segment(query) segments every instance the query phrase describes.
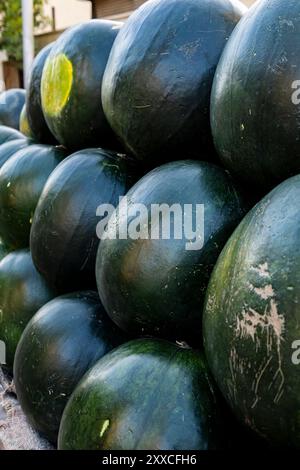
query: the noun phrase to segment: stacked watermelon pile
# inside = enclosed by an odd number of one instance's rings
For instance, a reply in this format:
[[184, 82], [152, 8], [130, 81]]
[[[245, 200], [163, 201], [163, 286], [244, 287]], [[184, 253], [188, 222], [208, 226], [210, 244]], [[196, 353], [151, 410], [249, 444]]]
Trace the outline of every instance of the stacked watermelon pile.
[[0, 340], [5, 343], [6, 363], [2, 368], [13, 376], [19, 402], [31, 426], [61, 449], [190, 449], [212, 449], [243, 445], [300, 447], [300, 243], [300, 107], [300, 56], [300, 5], [298, 0], [262, 0], [249, 10], [236, 0], [149, 0], [124, 23], [96, 19], [70, 29], [36, 56], [27, 91], [13, 90], [0, 95], [0, 303]]

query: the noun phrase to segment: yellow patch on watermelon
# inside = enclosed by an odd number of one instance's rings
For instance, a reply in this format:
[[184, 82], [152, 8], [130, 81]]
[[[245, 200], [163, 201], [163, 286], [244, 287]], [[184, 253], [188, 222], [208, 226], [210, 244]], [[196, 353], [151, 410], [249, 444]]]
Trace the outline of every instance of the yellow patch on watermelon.
[[59, 116], [66, 105], [70, 96], [73, 83], [73, 67], [72, 63], [65, 54], [61, 53], [54, 57], [50, 57], [45, 64], [45, 68], [43, 73], [41, 89], [43, 111], [50, 116]]
[[20, 117], [20, 121], [19, 128], [22, 133], [27, 137], [29, 138], [33, 138], [33, 136], [28, 120], [26, 110], [26, 105], [24, 105]]

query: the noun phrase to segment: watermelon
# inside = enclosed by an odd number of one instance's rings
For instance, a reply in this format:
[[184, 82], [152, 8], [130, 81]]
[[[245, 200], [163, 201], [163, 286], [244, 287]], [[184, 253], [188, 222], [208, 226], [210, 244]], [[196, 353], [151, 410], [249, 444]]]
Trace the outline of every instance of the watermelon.
[[[98, 289], [102, 303], [113, 321], [124, 330], [136, 335], [150, 334], [187, 342], [191, 344], [201, 345], [201, 315], [204, 296], [211, 271], [223, 246], [245, 213], [245, 205], [230, 176], [222, 169], [211, 163], [188, 160], [169, 163], [155, 169], [142, 178], [128, 193], [109, 221], [99, 246], [96, 265], [96, 273]], [[160, 215], [165, 210], [164, 222], [161, 222]]]
[[34, 136], [28, 120], [27, 110], [26, 108], [26, 104], [24, 104], [20, 117], [20, 121], [19, 126], [20, 130], [24, 136], [25, 136], [30, 139], [34, 139]]
[[11, 89], [0, 94], [0, 125], [7, 126], [19, 130], [20, 115], [25, 102], [25, 98], [26, 92], [22, 89]]
[[43, 144], [55, 144], [56, 140], [50, 131], [47, 125], [43, 114], [41, 100], [41, 85], [42, 75], [45, 63], [53, 46], [54, 43], [50, 43], [39, 52], [34, 60], [27, 89], [26, 102], [26, 107], [29, 126], [36, 141]]
[[298, 52], [300, 45], [300, 4], [298, 0], [290, 0], [287, 5], [286, 0], [262, 1], [256, 3], [243, 18], [231, 36], [217, 69], [212, 93], [211, 110], [211, 123], [215, 145], [223, 163], [242, 184], [263, 195], [287, 178], [300, 172], [300, 163], [297, 157], [300, 151], [299, 134], [299, 120], [300, 104], [299, 95], [300, 60]]
[[63, 293], [76, 289], [89, 288], [96, 288], [95, 271], [95, 262], [99, 240], [96, 231], [97, 225], [100, 219], [97, 215], [97, 208], [102, 204], [118, 205], [120, 196], [124, 196], [135, 180], [134, 172], [135, 168], [122, 156], [99, 149], [88, 149], [69, 156], [51, 175], [43, 191], [33, 219], [30, 244], [34, 263], [50, 284]]
[[50, 174], [61, 160], [66, 157], [66, 153], [63, 149], [42, 145], [30, 145], [17, 152], [3, 164], [0, 170], [0, 234], [4, 242], [9, 246], [16, 248], [26, 248], [29, 244], [29, 237], [33, 214], [40, 196], [43, 188]]
[[69, 29], [60, 36], [53, 46], [46, 61], [42, 75], [41, 88], [42, 107], [46, 121], [52, 133], [60, 143], [71, 149], [79, 149], [96, 146], [114, 148], [114, 136], [106, 120], [102, 109], [101, 98], [101, 87], [102, 79], [112, 45], [123, 23], [105, 20], [91, 20]]
[[17, 130], [10, 127], [4, 126], [5, 125], [0, 125], [0, 145], [1, 145], [9, 141], [19, 139], [24, 139], [24, 135], [20, 132]]
[[214, 72], [223, 49], [233, 29], [246, 9], [241, 2], [228, 0], [150, 0], [141, 6], [129, 19], [121, 30], [114, 44], [103, 79], [102, 92], [103, 109], [111, 126], [129, 152], [149, 166], [171, 160], [186, 158], [206, 159], [211, 158], [214, 153], [209, 122], [209, 110], [210, 96]]
[[20, 150], [28, 147], [31, 143], [32, 142], [27, 139], [26, 140], [24, 135], [22, 139], [10, 140], [0, 145], [0, 169], [6, 161], [12, 156]]
[[37, 311], [41, 307], [55, 295], [42, 277], [36, 270], [34, 266], [28, 249], [14, 251], [4, 257], [0, 263], [0, 303], [1, 307], [0, 324], [0, 339], [5, 342], [6, 350], [6, 363], [5, 367], [10, 371], [12, 370], [15, 352], [20, 337], [28, 322]]
[[299, 207], [300, 201], [300, 175], [289, 179], [277, 187], [249, 212], [233, 234], [223, 251], [214, 270], [208, 288], [203, 320], [204, 342], [207, 358], [214, 376], [224, 396], [238, 419], [274, 445], [285, 446], [289, 445], [300, 448], [300, 425], [299, 418], [300, 398], [299, 394], [300, 380], [299, 368], [300, 346], [300, 249], [299, 245], [300, 221]]
[[113, 348], [125, 341], [123, 335], [108, 317], [101, 304], [97, 293], [90, 291], [74, 293], [56, 298], [45, 305], [34, 315], [23, 333], [16, 352], [14, 364], [14, 381], [19, 402], [27, 418], [32, 426], [52, 442], [56, 442], [62, 413], [71, 394], [84, 373], [102, 357]]
[[221, 431], [217, 398], [203, 356], [197, 351], [182, 348], [172, 343], [155, 339], [143, 339], [126, 343], [105, 356], [85, 375], [73, 394], [64, 412], [59, 433], [59, 449], [66, 450], [200, 450], [214, 449], [220, 445]]

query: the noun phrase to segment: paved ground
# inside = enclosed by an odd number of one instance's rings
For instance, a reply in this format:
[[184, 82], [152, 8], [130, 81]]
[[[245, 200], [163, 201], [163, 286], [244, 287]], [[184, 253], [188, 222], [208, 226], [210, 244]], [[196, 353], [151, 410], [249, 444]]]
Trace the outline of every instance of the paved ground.
[[8, 379], [3, 373], [0, 367], [0, 450], [37, 450], [52, 449], [51, 445], [45, 440], [40, 438], [36, 432], [29, 425], [18, 403], [13, 386]]

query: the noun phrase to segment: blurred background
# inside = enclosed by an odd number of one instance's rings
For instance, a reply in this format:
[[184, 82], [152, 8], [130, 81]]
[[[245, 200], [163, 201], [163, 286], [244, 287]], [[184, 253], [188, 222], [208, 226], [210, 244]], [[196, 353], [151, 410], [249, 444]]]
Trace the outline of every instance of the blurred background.
[[[102, 18], [122, 20], [126, 20], [133, 11], [147, 0], [34, 0], [34, 48], [36, 53], [47, 44], [53, 41], [67, 28], [78, 23], [85, 21], [91, 18]], [[23, 63], [22, 24], [22, 0], [0, 0], [0, 92], [6, 89], [24, 87]], [[256, 0], [241, 0], [248, 6], [252, 5]]]

